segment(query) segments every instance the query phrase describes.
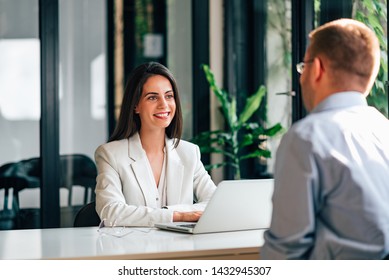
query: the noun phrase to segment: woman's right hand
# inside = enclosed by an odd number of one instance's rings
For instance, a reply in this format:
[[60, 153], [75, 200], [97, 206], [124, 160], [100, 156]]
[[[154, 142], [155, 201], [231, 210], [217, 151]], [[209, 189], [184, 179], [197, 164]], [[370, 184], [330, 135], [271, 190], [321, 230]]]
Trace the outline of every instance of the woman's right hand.
[[190, 212], [174, 212], [173, 215], [173, 222], [197, 222], [201, 216], [203, 212], [204, 211], [194, 211]]

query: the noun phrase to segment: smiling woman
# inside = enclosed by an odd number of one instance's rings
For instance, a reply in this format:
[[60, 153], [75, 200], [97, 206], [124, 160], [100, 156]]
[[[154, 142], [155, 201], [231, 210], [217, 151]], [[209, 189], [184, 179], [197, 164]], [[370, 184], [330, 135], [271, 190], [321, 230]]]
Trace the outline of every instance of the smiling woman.
[[142, 127], [141, 132], [146, 130], [156, 130], [164, 133], [164, 130], [158, 129], [168, 127], [175, 115], [176, 106], [173, 89], [169, 80], [161, 75], [156, 75], [149, 78], [143, 86], [142, 95], [137, 106], [135, 108], [135, 113], [138, 114], [141, 121]]
[[124, 226], [152, 226], [158, 222], [185, 221], [197, 221], [216, 188], [200, 159], [199, 147], [181, 139], [182, 129], [182, 114], [178, 89], [175, 79], [169, 70], [164, 66], [155, 62], [150, 62], [139, 66], [132, 72], [126, 86], [118, 122], [114, 132], [108, 143], [102, 145], [96, 150], [95, 157], [98, 169], [96, 192], [96, 208], [101, 220], [105, 220], [107, 225]]

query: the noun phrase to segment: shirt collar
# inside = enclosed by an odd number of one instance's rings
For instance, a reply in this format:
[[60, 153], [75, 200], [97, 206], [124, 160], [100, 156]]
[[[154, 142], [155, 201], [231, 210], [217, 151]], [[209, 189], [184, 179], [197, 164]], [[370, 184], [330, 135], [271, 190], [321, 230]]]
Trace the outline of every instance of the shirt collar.
[[318, 104], [312, 111], [312, 113], [316, 113], [329, 110], [344, 108], [356, 106], [366, 106], [368, 105], [366, 99], [362, 93], [354, 91], [349, 91], [345, 92], [341, 92], [333, 94], [328, 97]]

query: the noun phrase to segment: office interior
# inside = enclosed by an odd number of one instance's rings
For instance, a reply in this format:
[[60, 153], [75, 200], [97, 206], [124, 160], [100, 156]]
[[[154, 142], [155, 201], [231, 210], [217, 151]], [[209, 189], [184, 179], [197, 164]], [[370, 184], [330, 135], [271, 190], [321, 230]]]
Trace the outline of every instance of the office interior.
[[[105, 143], [115, 127], [126, 79], [135, 66], [148, 61], [157, 61], [167, 66], [174, 73], [179, 86], [184, 118], [183, 139], [190, 141], [201, 132], [227, 128], [220, 111], [220, 105], [205, 76], [202, 65], [209, 65], [219, 86], [236, 99], [238, 112], [242, 110], [248, 97], [262, 85], [266, 87], [266, 94], [258, 110], [249, 120], [266, 128], [279, 123], [284, 129], [273, 137], [268, 137], [262, 143], [271, 153], [271, 157], [254, 157], [241, 162], [241, 178], [250, 179], [271, 178], [275, 154], [282, 135], [292, 124], [307, 115], [301, 100], [298, 74], [294, 66], [303, 60], [309, 32], [316, 27], [333, 19], [351, 17], [363, 21], [373, 28], [379, 36], [382, 50], [381, 70], [368, 101], [387, 116], [388, 112], [387, 77], [387, 0], [135, 0], [0, 0], [0, 230], [72, 227], [76, 213], [81, 207], [94, 199], [94, 187], [96, 172], [94, 164], [94, 151], [101, 144]], [[233, 170], [227, 165], [209, 171], [216, 184], [221, 181], [235, 179]], [[206, 165], [229, 161], [221, 155], [204, 153], [201, 158]], [[11, 169], [14, 174], [23, 174], [10, 182], [5, 176]], [[29, 177], [22, 173], [28, 168]]]

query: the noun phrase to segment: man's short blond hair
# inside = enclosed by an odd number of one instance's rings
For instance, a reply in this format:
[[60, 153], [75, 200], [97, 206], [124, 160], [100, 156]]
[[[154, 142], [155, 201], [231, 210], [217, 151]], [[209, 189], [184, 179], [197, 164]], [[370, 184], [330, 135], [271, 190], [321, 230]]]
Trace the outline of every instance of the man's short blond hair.
[[325, 24], [312, 31], [309, 35], [311, 40], [310, 49], [310, 59], [319, 55], [324, 55], [329, 61], [331, 70], [335, 72], [342, 72], [357, 76], [362, 83], [368, 83], [373, 78], [375, 78], [378, 72], [380, 60], [380, 51], [379, 42], [374, 32], [364, 24], [358, 21], [350, 19], [340, 19]]

